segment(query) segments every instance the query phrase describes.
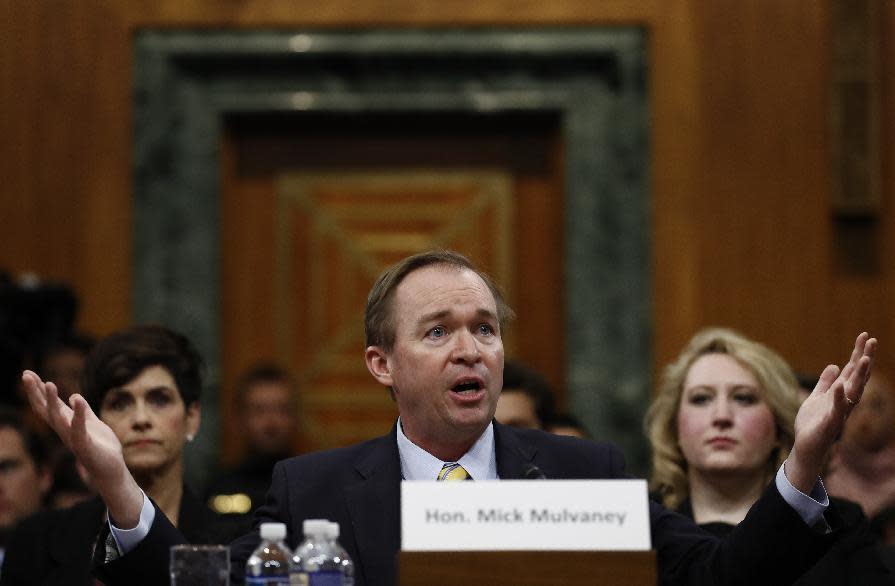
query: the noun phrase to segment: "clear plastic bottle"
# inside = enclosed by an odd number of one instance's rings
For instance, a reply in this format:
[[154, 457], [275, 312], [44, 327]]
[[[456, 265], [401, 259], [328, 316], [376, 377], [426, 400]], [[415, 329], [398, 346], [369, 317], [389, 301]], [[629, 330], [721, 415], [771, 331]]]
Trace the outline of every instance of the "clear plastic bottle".
[[344, 582], [341, 564], [341, 558], [337, 556], [332, 543], [328, 538], [330, 521], [321, 519], [310, 519], [304, 521], [303, 528], [305, 539], [298, 547], [292, 557], [291, 582], [292, 586], [342, 586]]
[[333, 550], [338, 560], [342, 575], [342, 586], [354, 586], [354, 564], [347, 552], [341, 545], [338, 540], [340, 533], [340, 527], [338, 523], [334, 522], [329, 522], [327, 529], [327, 537]]
[[260, 534], [262, 541], [246, 562], [245, 581], [246, 586], [290, 585], [290, 551], [283, 541], [286, 536], [286, 526], [282, 523], [261, 523], [260, 528]]

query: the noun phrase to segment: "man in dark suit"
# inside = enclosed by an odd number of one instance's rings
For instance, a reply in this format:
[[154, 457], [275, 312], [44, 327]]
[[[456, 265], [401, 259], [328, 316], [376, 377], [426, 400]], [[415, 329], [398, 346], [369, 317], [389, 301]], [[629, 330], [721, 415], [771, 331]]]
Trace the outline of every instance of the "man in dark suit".
[[[511, 313], [494, 284], [459, 254], [433, 251], [410, 257], [387, 270], [375, 283], [368, 298], [365, 323], [367, 336], [366, 365], [375, 379], [389, 388], [399, 408], [400, 418], [390, 434], [356, 446], [291, 459], [276, 465], [269, 499], [259, 511], [258, 519], [285, 521], [295, 544], [303, 518], [324, 517], [340, 522], [343, 543], [357, 565], [357, 584], [384, 585], [395, 583], [394, 557], [399, 547], [399, 481], [440, 478], [447, 471], [480, 480], [546, 476], [556, 478], [616, 478], [624, 475], [621, 455], [614, 447], [496, 425], [492, 420], [502, 382], [503, 350], [501, 331]], [[830, 365], [799, 413], [792, 455], [749, 515], [725, 541], [715, 540], [681, 517], [651, 503], [651, 528], [663, 584], [787, 583], [814, 562], [835, 536], [823, 522], [825, 495], [817, 480], [823, 461], [852, 406], [860, 400], [877, 342], [861, 333], [847, 365], [842, 370]], [[27, 372], [24, 377], [32, 407], [49, 421], [87, 466], [110, 510], [116, 542], [125, 555], [99, 568], [106, 583], [149, 584], [164, 580], [168, 546], [183, 539], [143, 495], [120, 462], [120, 446], [78, 396], [71, 401], [71, 408], [58, 400], [54, 386]], [[236, 581], [257, 537], [248, 535], [233, 543], [232, 554]]]
[[295, 441], [299, 428], [298, 407], [296, 403], [296, 383], [287, 371], [275, 364], [259, 363], [247, 370], [238, 381], [235, 388], [235, 409], [240, 415], [241, 436], [245, 444], [245, 456], [236, 467], [226, 471], [212, 482], [206, 492], [206, 500], [211, 509], [235, 529], [234, 535], [245, 533], [252, 528], [252, 512], [263, 503], [269, 487], [273, 469], [276, 463], [295, 454]]
[[18, 412], [5, 407], [0, 407], [0, 567], [1, 569], [9, 539], [17, 525], [25, 518], [42, 509], [44, 498], [50, 488], [53, 479], [48, 459], [48, 449], [40, 435], [28, 426]]

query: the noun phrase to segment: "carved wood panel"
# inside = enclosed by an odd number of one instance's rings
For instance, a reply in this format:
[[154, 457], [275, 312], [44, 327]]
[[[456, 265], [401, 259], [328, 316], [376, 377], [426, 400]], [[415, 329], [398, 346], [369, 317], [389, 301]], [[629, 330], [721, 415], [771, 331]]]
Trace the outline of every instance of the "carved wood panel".
[[314, 448], [338, 446], [368, 438], [384, 432], [393, 422], [397, 412], [386, 390], [372, 380], [362, 360], [364, 346], [363, 313], [367, 292], [380, 272], [398, 260], [416, 252], [439, 247], [455, 249], [475, 259], [501, 283], [511, 283], [512, 250], [511, 245], [512, 198], [510, 177], [503, 171], [395, 170], [391, 171], [284, 174], [277, 183], [277, 208], [275, 285], [277, 354], [282, 362], [295, 368], [301, 386], [305, 432]]

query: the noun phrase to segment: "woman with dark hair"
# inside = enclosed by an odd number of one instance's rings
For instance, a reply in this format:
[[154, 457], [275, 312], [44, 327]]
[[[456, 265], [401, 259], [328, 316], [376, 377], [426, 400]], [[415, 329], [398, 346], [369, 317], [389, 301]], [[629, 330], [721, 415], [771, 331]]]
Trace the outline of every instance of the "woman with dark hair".
[[[729, 329], [710, 328], [698, 332], [674, 361], [667, 366], [646, 419], [646, 427], [653, 453], [652, 489], [665, 506], [694, 519], [701, 527], [718, 536], [724, 536], [743, 520], [790, 452], [794, 436], [793, 425], [799, 406], [798, 383], [787, 363], [772, 350]], [[796, 585], [851, 585], [872, 586], [890, 584], [888, 573], [876, 551], [873, 537], [859, 508], [853, 503], [831, 499], [831, 506], [825, 515], [831, 530], [846, 533]]]
[[[228, 542], [230, 536], [218, 534], [219, 519], [184, 486], [184, 447], [195, 437], [200, 423], [201, 359], [192, 344], [183, 336], [160, 326], [137, 326], [113, 334], [101, 341], [88, 357], [84, 375], [85, 397], [103, 422], [112, 430], [120, 443], [126, 465], [138, 484], [189, 541], [196, 543]], [[1, 584], [94, 585], [91, 571], [94, 548], [104, 549], [96, 540], [107, 518], [106, 506], [96, 497], [71, 508], [38, 515], [22, 524], [13, 538], [4, 563]]]

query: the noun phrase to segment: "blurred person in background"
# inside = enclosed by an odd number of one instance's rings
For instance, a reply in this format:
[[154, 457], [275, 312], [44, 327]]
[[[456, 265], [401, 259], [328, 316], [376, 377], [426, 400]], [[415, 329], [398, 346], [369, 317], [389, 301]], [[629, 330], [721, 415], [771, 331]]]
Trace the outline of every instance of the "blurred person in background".
[[[61, 398], [67, 401], [72, 394], [82, 394], [82, 381], [86, 360], [96, 341], [92, 336], [76, 332], [69, 332], [51, 342], [39, 354], [37, 370], [43, 377], [57, 382]], [[54, 501], [72, 504], [85, 499], [93, 494], [82, 477], [76, 469], [73, 456], [61, 442], [56, 434], [37, 418], [29, 422], [41, 430], [48, 443], [50, 451], [49, 461], [53, 472], [54, 484], [49, 497], [51, 507], [56, 508]]]
[[81, 383], [87, 357], [96, 341], [89, 335], [73, 332], [49, 346], [42, 356], [38, 370], [39, 374], [45, 379], [55, 381], [59, 389], [60, 395], [65, 401], [73, 394], [82, 394]]
[[241, 431], [246, 441], [246, 453], [242, 462], [235, 468], [226, 472], [212, 483], [207, 493], [208, 505], [216, 512], [225, 516], [239, 534], [247, 531], [251, 528], [252, 512], [263, 500], [270, 486], [273, 468], [276, 463], [295, 454], [295, 443], [299, 424], [297, 410], [296, 383], [287, 371], [275, 364], [258, 364], [243, 374], [236, 386], [236, 412], [240, 414]]
[[866, 392], [846, 423], [840, 441], [834, 446], [824, 481], [831, 495], [849, 499], [859, 503], [870, 520], [873, 529], [880, 541], [880, 553], [892, 573], [895, 574], [895, 388], [884, 373], [874, 373], [868, 382]]
[[[646, 427], [653, 453], [652, 488], [666, 507], [692, 518], [704, 529], [718, 536], [727, 535], [742, 521], [789, 454], [794, 438], [794, 422], [801, 403], [796, 379], [787, 363], [777, 354], [765, 346], [728, 329], [708, 328], [697, 333], [678, 356], [664, 371], [659, 388], [646, 417]], [[831, 530], [844, 535], [812, 569], [795, 583], [801, 585], [889, 585], [890, 575], [877, 552], [875, 539], [859, 507], [846, 501], [832, 499], [825, 518]]]
[[581, 422], [575, 417], [569, 414], [558, 414], [553, 417], [546, 426], [546, 431], [554, 434], [575, 437], [582, 439], [591, 439], [590, 434]]
[[25, 425], [21, 416], [13, 409], [4, 408], [0, 410], [0, 577], [5, 556], [5, 552], [10, 543], [10, 535], [21, 520], [37, 512], [42, 508], [44, 497], [50, 488], [52, 478], [47, 461], [47, 449], [39, 435]]
[[515, 360], [506, 360], [504, 365], [503, 386], [498, 399], [495, 418], [499, 423], [516, 427], [536, 429], [544, 429], [546, 423], [552, 419], [554, 414], [554, 395], [548, 384], [542, 375], [533, 369]]
[[[162, 512], [191, 543], [224, 543], [230, 536], [221, 534], [217, 517], [192, 495], [184, 483], [184, 449], [198, 431], [200, 422], [201, 360], [194, 347], [184, 336], [159, 326], [137, 326], [113, 334], [99, 342], [87, 359], [84, 377], [84, 396], [114, 436], [97, 440], [119, 442], [126, 467], [137, 483], [157, 504]], [[96, 497], [67, 509], [43, 512], [21, 523], [10, 540], [0, 584], [93, 585], [92, 556], [97, 544], [97, 537], [106, 523], [107, 511], [102, 499]]]
[[47, 498], [48, 507], [54, 509], [64, 509], [89, 499], [96, 494], [89, 483], [86, 472], [77, 462], [73, 454], [66, 449], [56, 454], [52, 463], [53, 482]]
[[875, 372], [868, 381], [865, 394], [854, 410], [846, 423], [840, 440], [834, 448], [824, 481], [830, 494], [853, 500], [861, 505], [866, 515], [871, 518], [888, 508], [895, 507], [895, 388], [883, 373]]

